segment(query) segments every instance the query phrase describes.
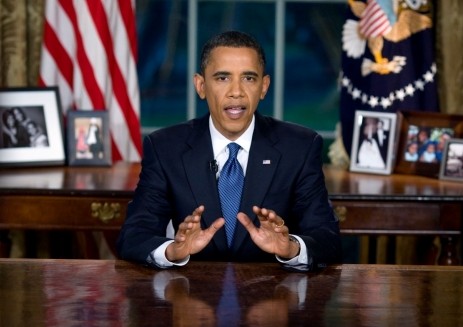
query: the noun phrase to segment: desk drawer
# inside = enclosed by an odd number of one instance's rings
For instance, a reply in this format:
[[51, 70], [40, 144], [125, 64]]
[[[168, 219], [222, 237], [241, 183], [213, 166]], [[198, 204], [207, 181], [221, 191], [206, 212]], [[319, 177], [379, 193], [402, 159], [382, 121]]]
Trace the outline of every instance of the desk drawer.
[[415, 203], [378, 202], [360, 201], [353, 202], [345, 201], [333, 201], [334, 209], [340, 220], [340, 226], [342, 233], [347, 234], [439, 234], [460, 235], [462, 214], [462, 205], [457, 203], [451, 204], [427, 203], [429, 204]]
[[32, 229], [78, 229], [101, 230], [118, 230], [125, 219], [127, 205], [130, 199], [126, 198], [104, 197], [88, 196], [90, 197], [54, 196], [16, 196], [4, 196], [0, 198], [0, 228], [5, 229], [23, 228]]

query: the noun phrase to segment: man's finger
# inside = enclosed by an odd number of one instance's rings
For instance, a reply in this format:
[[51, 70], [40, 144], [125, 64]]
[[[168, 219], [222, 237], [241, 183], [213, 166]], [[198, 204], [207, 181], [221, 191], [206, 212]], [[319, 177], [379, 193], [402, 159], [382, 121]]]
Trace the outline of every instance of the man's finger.
[[250, 233], [257, 229], [255, 225], [254, 225], [249, 217], [245, 214], [241, 212], [239, 212], [237, 216], [237, 218], [240, 222]]
[[208, 229], [208, 231], [212, 233], [212, 235], [216, 233], [225, 223], [225, 219], [223, 218], [218, 218], [218, 219], [214, 221]]
[[204, 206], [202, 205], [198, 207], [193, 211], [192, 215], [195, 216], [201, 216], [204, 211]]

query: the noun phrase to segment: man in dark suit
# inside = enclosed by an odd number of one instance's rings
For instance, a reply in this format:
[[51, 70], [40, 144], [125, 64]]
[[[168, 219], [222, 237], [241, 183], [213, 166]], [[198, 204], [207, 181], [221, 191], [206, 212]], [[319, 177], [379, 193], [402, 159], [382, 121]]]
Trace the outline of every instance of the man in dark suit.
[[[304, 127], [263, 116], [256, 112], [259, 101], [265, 97], [270, 84], [270, 77], [265, 72], [265, 56], [263, 50], [253, 37], [243, 33], [231, 31], [220, 34], [207, 42], [202, 51], [200, 73], [194, 75], [194, 86], [201, 99], [207, 100], [209, 112], [206, 116], [154, 132], [144, 139], [142, 169], [134, 197], [128, 207], [127, 217], [120, 234], [117, 246], [121, 258], [164, 268], [185, 265], [189, 260], [256, 261], [278, 261], [290, 269], [304, 271], [341, 261], [341, 249], [338, 221], [330, 205], [322, 171], [322, 137], [315, 132]], [[227, 244], [226, 227], [217, 184], [228, 156], [227, 144], [234, 142], [240, 146], [237, 159], [245, 178], [238, 215], [233, 218], [236, 225], [232, 242]], [[171, 220], [175, 231], [174, 239], [166, 238], [166, 228]]]

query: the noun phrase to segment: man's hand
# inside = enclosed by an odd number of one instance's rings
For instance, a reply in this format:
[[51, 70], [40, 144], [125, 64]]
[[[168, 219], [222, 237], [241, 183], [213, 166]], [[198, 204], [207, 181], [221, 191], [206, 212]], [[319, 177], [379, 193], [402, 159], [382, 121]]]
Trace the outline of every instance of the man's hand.
[[238, 213], [237, 218], [249, 233], [254, 243], [265, 252], [272, 253], [282, 258], [290, 259], [298, 255], [300, 248], [298, 244], [289, 240], [289, 230], [284, 224], [284, 220], [280, 217], [272, 210], [267, 209], [254, 206], [253, 211], [259, 219], [260, 223], [260, 227], [256, 227], [248, 216], [242, 212]]
[[184, 259], [190, 255], [201, 251], [210, 241], [216, 232], [225, 224], [225, 220], [221, 218], [216, 219], [209, 228], [202, 230], [200, 224], [201, 216], [205, 209], [203, 205], [201, 205], [193, 211], [191, 215], [187, 216], [185, 219], [180, 225], [173, 242], [166, 249], [166, 257], [169, 261], [173, 262]]

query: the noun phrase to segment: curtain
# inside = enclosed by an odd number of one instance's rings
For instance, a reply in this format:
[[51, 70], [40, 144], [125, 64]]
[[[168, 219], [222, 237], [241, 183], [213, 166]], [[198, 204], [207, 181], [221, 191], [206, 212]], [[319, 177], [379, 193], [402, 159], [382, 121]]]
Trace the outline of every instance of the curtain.
[[32, 86], [37, 85], [42, 34], [44, 0], [0, 0], [0, 87], [9, 87]]
[[446, 0], [444, 1], [436, 1], [436, 51], [438, 71], [438, 87], [441, 112], [452, 114], [463, 114], [463, 12], [463, 2], [460, 0]]
[[[38, 78], [42, 35], [43, 17], [44, 0], [0, 0], [0, 87], [15, 87], [36, 86]], [[11, 256], [16, 257], [24, 257], [26, 251], [25, 247], [26, 239], [24, 231], [0, 231], [0, 242], [11, 243], [11, 250], [7, 249]], [[42, 252], [43, 247], [39, 246], [38, 252]]]

